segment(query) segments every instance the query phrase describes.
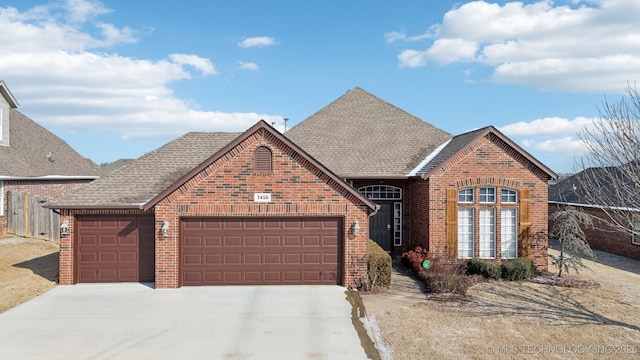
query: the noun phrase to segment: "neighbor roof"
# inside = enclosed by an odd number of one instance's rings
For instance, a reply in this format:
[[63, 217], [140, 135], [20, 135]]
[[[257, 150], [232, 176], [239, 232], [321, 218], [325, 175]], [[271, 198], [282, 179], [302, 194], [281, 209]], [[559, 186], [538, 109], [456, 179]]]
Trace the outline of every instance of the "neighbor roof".
[[97, 178], [98, 174], [96, 170], [97, 166], [90, 160], [83, 157], [72, 148], [64, 141], [15, 109], [10, 109], [9, 113], [10, 139], [10, 146], [0, 146], [0, 179], [19, 179], [73, 177], [74, 178]]
[[437, 154], [432, 154], [432, 159], [423, 166], [416, 174], [426, 179], [431, 173], [451, 159], [458, 153], [470, 146], [479, 139], [489, 134], [493, 134], [519, 153], [533, 166], [547, 174], [549, 179], [556, 179], [558, 175], [519, 146], [499, 131], [493, 125], [482, 128], [458, 135], [452, 138], [450, 142], [445, 145]]
[[241, 133], [213, 133], [194, 132], [188, 133], [141, 157], [112, 171], [109, 175], [86, 185], [80, 189], [50, 204], [49, 207], [69, 208], [78, 206], [83, 207], [140, 207], [233, 140], [238, 137]]
[[303, 148], [316, 159], [340, 176], [347, 178], [366, 178], [405, 177], [439, 146], [451, 138], [450, 134], [408, 113], [360, 88], [356, 87], [289, 130], [284, 134]]

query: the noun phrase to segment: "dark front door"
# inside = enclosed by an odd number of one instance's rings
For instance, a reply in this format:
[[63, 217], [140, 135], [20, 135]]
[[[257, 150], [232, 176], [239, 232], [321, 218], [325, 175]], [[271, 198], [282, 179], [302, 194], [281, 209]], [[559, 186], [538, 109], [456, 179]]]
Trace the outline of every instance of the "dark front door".
[[392, 225], [393, 225], [392, 208], [393, 202], [381, 202], [377, 201], [376, 203], [381, 206], [378, 212], [375, 216], [370, 218], [370, 237], [387, 252], [392, 252]]

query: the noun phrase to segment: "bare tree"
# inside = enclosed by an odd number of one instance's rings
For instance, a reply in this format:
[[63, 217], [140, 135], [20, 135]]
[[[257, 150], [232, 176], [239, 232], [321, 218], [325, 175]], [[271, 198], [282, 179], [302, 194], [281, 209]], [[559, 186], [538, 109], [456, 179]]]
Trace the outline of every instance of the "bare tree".
[[636, 225], [639, 221], [640, 211], [640, 94], [634, 85], [627, 85], [626, 95], [616, 102], [609, 102], [605, 96], [602, 106], [599, 110], [599, 116], [593, 122], [591, 127], [585, 127], [578, 135], [589, 151], [581, 162], [581, 166], [584, 170], [578, 178], [580, 195], [591, 205], [600, 206], [605, 215], [598, 219], [611, 229], [627, 233], [635, 236], [640, 235]]

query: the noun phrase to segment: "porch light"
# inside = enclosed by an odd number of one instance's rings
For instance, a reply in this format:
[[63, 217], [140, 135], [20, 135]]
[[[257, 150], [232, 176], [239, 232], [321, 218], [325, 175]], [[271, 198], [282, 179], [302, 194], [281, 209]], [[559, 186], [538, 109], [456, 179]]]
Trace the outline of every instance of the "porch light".
[[357, 220], [354, 220], [352, 227], [353, 234], [356, 236], [358, 236], [360, 231], [360, 226]]
[[70, 229], [69, 227], [69, 223], [68, 219], [64, 219], [61, 225], [60, 226], [60, 234], [61, 236], [65, 236], [69, 234]]
[[169, 226], [169, 221], [165, 220], [164, 219], [163, 224], [161, 230], [164, 237], [168, 236]]

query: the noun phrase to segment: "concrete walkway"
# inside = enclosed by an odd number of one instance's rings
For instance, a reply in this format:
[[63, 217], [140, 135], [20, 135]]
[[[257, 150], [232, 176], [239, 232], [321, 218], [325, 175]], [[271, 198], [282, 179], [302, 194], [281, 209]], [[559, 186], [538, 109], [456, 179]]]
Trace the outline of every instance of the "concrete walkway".
[[379, 312], [407, 306], [426, 301], [426, 296], [424, 288], [424, 284], [414, 279], [407, 268], [401, 264], [399, 257], [393, 260], [393, 267], [390, 288], [383, 294], [363, 295], [362, 298], [368, 316], [372, 316]]
[[82, 284], [70, 286], [60, 286], [26, 303], [0, 314], [0, 359], [259, 359], [365, 359], [369, 357], [363, 346], [363, 340], [354, 327], [353, 309], [344, 288], [337, 286], [259, 286], [185, 287], [178, 289], [153, 289], [142, 284]]

